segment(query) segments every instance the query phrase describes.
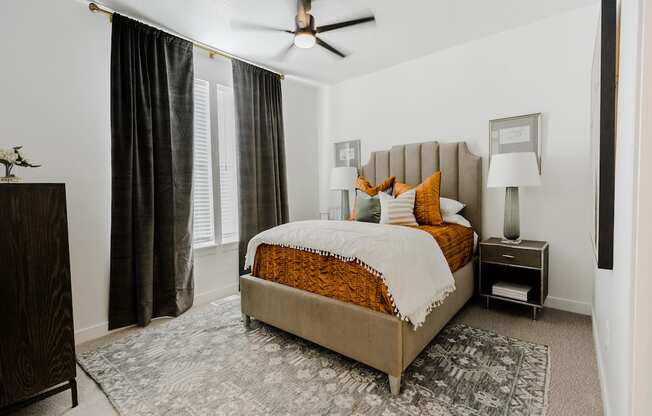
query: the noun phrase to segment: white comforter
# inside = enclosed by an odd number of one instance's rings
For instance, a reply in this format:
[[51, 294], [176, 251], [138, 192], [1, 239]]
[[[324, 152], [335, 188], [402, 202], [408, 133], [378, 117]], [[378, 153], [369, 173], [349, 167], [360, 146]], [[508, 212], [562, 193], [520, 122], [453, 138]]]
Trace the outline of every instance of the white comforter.
[[447, 262], [436, 240], [429, 234], [424, 231], [409, 227], [349, 221], [300, 221], [286, 224], [272, 228], [257, 235], [249, 241], [244, 267], [252, 266], [258, 246], [262, 244], [277, 245], [336, 257], [345, 261], [355, 261], [367, 267], [369, 271], [381, 277], [386, 285], [397, 316], [412, 323], [415, 329], [422, 325], [431, 309], [439, 304], [455, 289], [454, 280]]

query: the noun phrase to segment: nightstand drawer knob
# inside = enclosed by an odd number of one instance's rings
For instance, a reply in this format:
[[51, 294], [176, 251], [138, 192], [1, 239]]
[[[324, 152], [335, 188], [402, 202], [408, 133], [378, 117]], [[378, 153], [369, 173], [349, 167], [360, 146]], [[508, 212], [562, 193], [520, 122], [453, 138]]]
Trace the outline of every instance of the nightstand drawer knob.
[[514, 259], [515, 257], [516, 256], [506, 254], [502, 254], [502, 257], [509, 259]]

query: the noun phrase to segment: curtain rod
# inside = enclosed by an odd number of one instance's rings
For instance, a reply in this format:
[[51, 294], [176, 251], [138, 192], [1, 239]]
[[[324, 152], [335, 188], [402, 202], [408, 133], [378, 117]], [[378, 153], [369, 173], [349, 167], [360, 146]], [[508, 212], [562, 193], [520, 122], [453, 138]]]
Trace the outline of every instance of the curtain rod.
[[[247, 63], [254, 66], [268, 71], [278, 75], [281, 80], [285, 79], [285, 75], [262, 65], [260, 65], [216, 48], [210, 46], [175, 32], [167, 28], [155, 25], [141, 19], [137, 19], [127, 15], [124, 16], [143, 22], [148, 25], [181, 38], [192, 43], [195, 47], [207, 51], [211, 60], [216, 54], [230, 60], [236, 60]], [[91, 1], [88, 6], [89, 10], [94, 13], [98, 12], [109, 16], [110, 21], [114, 12], [110, 10], [101, 7], [97, 4]]]

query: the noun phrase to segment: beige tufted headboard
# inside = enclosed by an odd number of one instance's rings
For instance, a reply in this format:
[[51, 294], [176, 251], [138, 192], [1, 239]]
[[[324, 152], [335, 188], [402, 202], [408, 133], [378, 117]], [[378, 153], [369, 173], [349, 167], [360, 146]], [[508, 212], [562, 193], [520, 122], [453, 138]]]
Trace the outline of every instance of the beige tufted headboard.
[[480, 235], [482, 228], [482, 158], [469, 152], [466, 142], [442, 143], [430, 142], [394, 146], [388, 151], [382, 151], [372, 152], [368, 163], [362, 167], [362, 173], [370, 182], [377, 183], [390, 176], [396, 176], [397, 180], [412, 185], [417, 185], [438, 170], [442, 171], [441, 190], [441, 196], [462, 201], [466, 206], [462, 213], [471, 223], [475, 231]]

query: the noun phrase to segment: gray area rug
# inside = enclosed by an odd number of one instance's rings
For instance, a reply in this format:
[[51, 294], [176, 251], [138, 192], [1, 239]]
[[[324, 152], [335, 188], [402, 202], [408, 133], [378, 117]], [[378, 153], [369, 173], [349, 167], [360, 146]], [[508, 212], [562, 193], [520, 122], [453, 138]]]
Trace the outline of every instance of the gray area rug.
[[423, 415], [444, 416], [545, 415], [549, 376], [549, 347], [519, 340], [463, 325], [447, 326], [404, 373], [401, 395], [391, 396], [385, 374], [270, 326], [253, 321], [251, 330], [246, 331], [240, 320], [239, 297], [232, 297], [188, 313], [156, 328], [149, 328], [92, 351], [78, 355], [79, 364], [99, 385], [119, 412], [125, 416], [300, 415]]

